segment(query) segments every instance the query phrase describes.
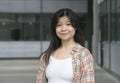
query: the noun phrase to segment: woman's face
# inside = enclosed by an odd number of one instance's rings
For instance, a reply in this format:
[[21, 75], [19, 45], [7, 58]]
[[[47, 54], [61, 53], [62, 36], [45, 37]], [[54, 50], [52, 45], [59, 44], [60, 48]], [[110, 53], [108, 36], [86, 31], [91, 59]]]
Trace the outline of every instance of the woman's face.
[[62, 16], [64, 17], [60, 17], [57, 24], [56, 29], [56, 34], [60, 39], [64, 41], [67, 40], [74, 40], [75, 30], [75, 29], [72, 25], [69, 18], [66, 16]]

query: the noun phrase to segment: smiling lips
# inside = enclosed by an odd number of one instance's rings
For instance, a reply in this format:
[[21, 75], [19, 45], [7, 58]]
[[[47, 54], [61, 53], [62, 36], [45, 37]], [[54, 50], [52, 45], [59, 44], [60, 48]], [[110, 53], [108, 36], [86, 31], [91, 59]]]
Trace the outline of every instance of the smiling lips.
[[59, 34], [64, 35], [69, 34], [67, 33], [61, 33]]

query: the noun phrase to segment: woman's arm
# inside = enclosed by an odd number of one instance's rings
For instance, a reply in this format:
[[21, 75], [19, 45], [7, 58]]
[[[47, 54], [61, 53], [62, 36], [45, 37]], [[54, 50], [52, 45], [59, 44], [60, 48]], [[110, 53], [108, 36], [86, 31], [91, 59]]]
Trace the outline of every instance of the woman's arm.
[[45, 62], [43, 59], [43, 57], [41, 57], [40, 60], [40, 65], [37, 76], [36, 81], [36, 83], [46, 83], [46, 82], [45, 69], [46, 69]]
[[83, 64], [82, 75], [81, 79], [81, 83], [95, 83], [95, 79], [94, 76], [95, 78], [94, 71], [94, 63], [93, 58], [90, 52], [88, 51], [90, 50], [85, 50], [83, 54], [84, 54], [84, 57], [82, 62]]

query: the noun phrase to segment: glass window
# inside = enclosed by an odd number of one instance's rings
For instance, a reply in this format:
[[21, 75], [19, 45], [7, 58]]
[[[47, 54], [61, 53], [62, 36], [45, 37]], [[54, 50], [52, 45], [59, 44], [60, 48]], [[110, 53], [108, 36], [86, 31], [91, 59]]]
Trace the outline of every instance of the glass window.
[[110, 24], [111, 22], [110, 27], [111, 31], [110, 29], [111, 33], [110, 34], [111, 36], [111, 41], [116, 41], [117, 37], [116, 39], [117, 35], [116, 37], [116, 26], [117, 28], [116, 23], [116, 15], [115, 11], [112, 11], [111, 14], [111, 19], [109, 20], [111, 20]]
[[[120, 0], [115, 0], [116, 1], [116, 4], [118, 9], [120, 7]], [[112, 0], [111, 0], [112, 1]], [[114, 0], [113, 0], [114, 1]]]
[[7, 40], [14, 41], [29, 41], [27, 40], [31, 41], [44, 40], [49, 40], [50, 38], [50, 23], [52, 14], [0, 14], [0, 40], [3, 41], [9, 41]]
[[117, 20], [117, 28], [116, 30], [117, 34], [116, 32], [117, 40], [118, 41], [120, 41], [120, 8], [118, 9], [117, 10], [117, 18], [116, 16]]
[[40, 28], [39, 30], [40, 26], [40, 15], [38, 14], [0, 14], [0, 40], [7, 41], [5, 40], [10, 40], [14, 41], [19, 40], [38, 40], [40, 39], [39, 34], [40, 36], [40, 30], [39, 32]]
[[114, 10], [116, 6], [116, 0], [111, 0], [111, 10]]
[[107, 41], [108, 39], [108, 15], [107, 15], [105, 16], [104, 17], [104, 28], [103, 26], [104, 30], [103, 28], [104, 32], [104, 40]]
[[100, 19], [100, 26], [102, 34], [101, 35], [102, 39], [101, 37], [102, 41], [108, 41], [108, 19], [107, 15], [105, 16], [101, 16]]
[[108, 12], [107, 8], [108, 10], [108, 7], [107, 0], [105, 0], [104, 3], [104, 14], [107, 14]]
[[41, 31], [42, 35], [41, 33], [42, 40], [50, 40], [50, 30], [51, 26], [50, 22], [51, 24], [51, 19], [53, 14], [48, 13], [50, 14], [46, 13], [44, 13], [42, 17], [43, 17], [42, 20], [42, 25], [41, 23], [42, 27], [41, 26], [42, 31], [41, 29], [42, 33]]

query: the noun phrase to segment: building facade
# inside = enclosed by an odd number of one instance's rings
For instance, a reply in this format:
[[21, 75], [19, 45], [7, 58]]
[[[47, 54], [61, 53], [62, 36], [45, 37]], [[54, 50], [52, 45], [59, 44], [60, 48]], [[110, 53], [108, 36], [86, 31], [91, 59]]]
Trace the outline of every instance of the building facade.
[[[0, 0], [0, 58], [20, 58], [39, 57], [40, 53], [42, 52], [48, 47], [50, 38], [50, 23], [53, 13], [59, 9], [64, 8], [69, 8], [76, 12], [80, 17], [81, 21], [80, 23], [84, 30], [86, 36], [86, 40], [92, 41], [90, 39], [91, 36], [89, 35], [87, 37], [87, 34], [91, 34], [92, 30], [92, 11], [89, 10], [92, 10], [92, 0]], [[90, 43], [89, 46], [90, 48]], [[90, 17], [91, 19], [89, 19]]]
[[109, 71], [115, 75], [119, 77], [120, 75], [120, 59], [119, 61], [120, 57], [120, 33], [119, 35], [120, 31], [120, 0], [99, 0], [98, 6], [99, 10], [98, 13], [99, 13], [98, 18], [98, 39], [99, 37], [98, 42], [98, 52], [97, 61], [99, 65]]

